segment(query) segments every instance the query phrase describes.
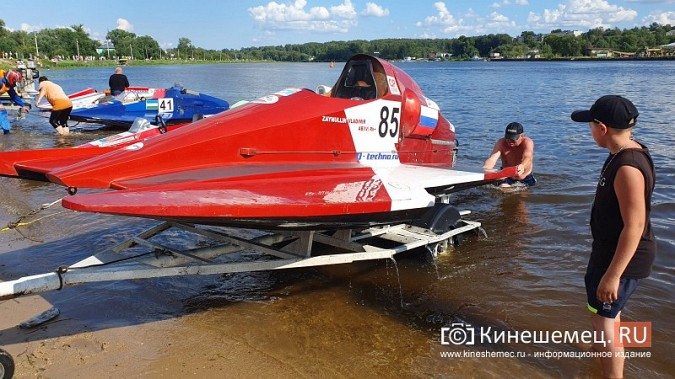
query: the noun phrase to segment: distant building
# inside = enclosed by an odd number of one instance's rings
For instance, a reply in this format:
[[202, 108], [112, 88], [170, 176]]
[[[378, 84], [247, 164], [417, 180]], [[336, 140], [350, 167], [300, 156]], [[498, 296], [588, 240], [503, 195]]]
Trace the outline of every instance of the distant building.
[[429, 56], [430, 59], [434, 59], [438, 60], [445, 59], [449, 59], [453, 56], [452, 55], [451, 53], [443, 52], [437, 52], [433, 53], [430, 53]]
[[115, 48], [111, 41], [106, 41], [98, 47], [96, 49], [97, 54], [101, 55], [109, 53], [113, 53], [115, 52]]
[[613, 57], [613, 51], [610, 50], [605, 48], [590, 48], [585, 50], [585, 55], [588, 56], [600, 58], [606, 58]]
[[582, 35], [584, 32], [577, 30], [566, 30], [564, 31], [553, 33], [548, 34], [551, 35], [573, 35], [574, 37], [578, 37]]

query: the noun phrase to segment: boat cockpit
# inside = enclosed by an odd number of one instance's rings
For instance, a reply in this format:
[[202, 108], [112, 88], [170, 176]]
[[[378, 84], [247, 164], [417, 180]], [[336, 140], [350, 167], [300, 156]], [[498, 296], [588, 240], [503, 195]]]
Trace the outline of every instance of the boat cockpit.
[[387, 84], [386, 75], [381, 64], [375, 60], [365, 57], [365, 59], [353, 59], [347, 62], [334, 88], [331, 92], [332, 97], [356, 100], [369, 100], [382, 97], [387, 93]]

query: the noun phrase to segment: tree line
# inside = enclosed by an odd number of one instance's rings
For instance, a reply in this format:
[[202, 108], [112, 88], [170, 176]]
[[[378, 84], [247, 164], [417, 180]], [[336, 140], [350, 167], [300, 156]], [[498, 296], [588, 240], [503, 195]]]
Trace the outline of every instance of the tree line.
[[116, 59], [120, 57], [148, 60], [168, 59], [210, 61], [252, 60], [289, 61], [345, 61], [354, 54], [363, 53], [377, 54], [384, 59], [393, 60], [405, 59], [409, 57], [422, 58], [438, 57], [462, 60], [478, 56], [485, 57], [497, 54], [505, 58], [525, 58], [535, 56], [549, 58], [581, 57], [590, 49], [603, 49], [633, 53], [675, 42], [675, 29], [670, 25], [655, 24], [629, 29], [612, 29], [596, 28], [580, 34], [576, 34], [558, 29], [544, 35], [525, 30], [515, 39], [507, 34], [493, 34], [469, 37], [463, 36], [451, 39], [392, 39], [336, 41], [317, 43], [292, 44], [216, 50], [206, 49], [194, 46], [189, 38], [180, 37], [176, 48], [162, 49], [158, 42], [150, 36], [138, 36], [133, 33], [117, 29], [111, 31], [105, 36], [115, 50], [97, 50], [103, 43], [90, 38], [83, 25], [74, 25], [69, 28], [43, 29], [37, 32], [11, 31], [5, 28], [5, 22], [0, 19], [0, 49], [5, 57], [21, 59], [31, 58], [50, 59], [56, 57], [63, 59], [80, 59], [85, 56], [91, 59]]

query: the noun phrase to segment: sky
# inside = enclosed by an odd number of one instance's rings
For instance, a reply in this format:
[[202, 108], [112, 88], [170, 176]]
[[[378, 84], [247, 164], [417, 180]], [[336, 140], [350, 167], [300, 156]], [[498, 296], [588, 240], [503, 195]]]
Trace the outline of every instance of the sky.
[[165, 49], [176, 47], [180, 38], [188, 38], [194, 46], [214, 50], [260, 46], [355, 40], [370, 40], [388, 38], [452, 38], [501, 33], [517, 36], [523, 31], [547, 33], [554, 29], [587, 31], [597, 27], [624, 29], [649, 25], [654, 22], [675, 25], [675, 0], [447, 0], [443, 1], [409, 0], [282, 0], [269, 1], [249, 0], [200, 0], [196, 1], [174, 0], [149, 1], [145, 0], [79, 1], [32, 0], [29, 5], [36, 11], [5, 13], [0, 17], [8, 30], [23, 30], [29, 32], [82, 25], [93, 39], [104, 41], [108, 31], [118, 28], [142, 36], [151, 36]]

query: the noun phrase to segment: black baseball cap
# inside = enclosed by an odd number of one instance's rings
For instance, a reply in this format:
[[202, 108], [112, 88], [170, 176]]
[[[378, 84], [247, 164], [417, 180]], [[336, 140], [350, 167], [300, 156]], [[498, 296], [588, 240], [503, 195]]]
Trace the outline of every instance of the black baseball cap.
[[505, 139], [508, 139], [517, 140], [523, 132], [523, 127], [520, 123], [514, 122], [507, 124], [507, 126], [505, 132]]
[[607, 95], [598, 99], [589, 110], [580, 110], [574, 111], [571, 115], [572, 120], [578, 122], [601, 122], [609, 127], [616, 129], [625, 129], [633, 127], [637, 120], [639, 114], [633, 103], [629, 100], [618, 95]]

